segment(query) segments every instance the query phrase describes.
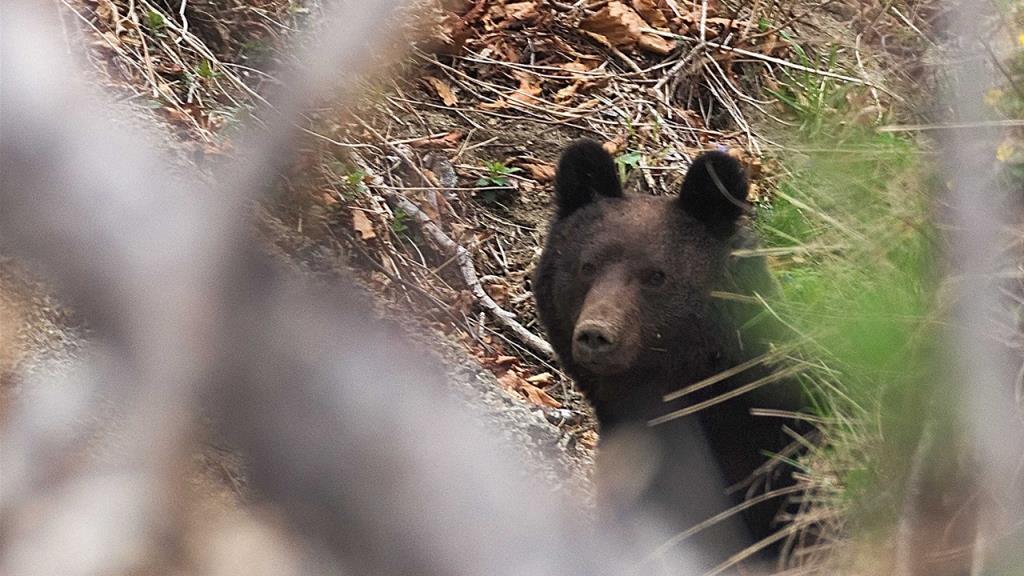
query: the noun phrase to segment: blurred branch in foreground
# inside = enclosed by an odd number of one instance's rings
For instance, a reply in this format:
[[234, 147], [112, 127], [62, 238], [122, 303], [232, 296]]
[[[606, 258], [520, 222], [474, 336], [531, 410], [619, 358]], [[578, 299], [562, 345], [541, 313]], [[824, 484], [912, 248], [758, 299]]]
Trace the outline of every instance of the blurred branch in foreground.
[[[949, 128], [938, 133], [950, 191], [941, 215], [952, 225], [949, 237], [953, 327], [947, 338], [950, 386], [939, 385], [937, 391], [950, 390], [949, 397], [936, 399], [930, 418], [938, 421], [927, 424], [914, 459], [902, 517], [898, 573], [903, 574], [1001, 574], [1018, 573], [1024, 559], [1021, 527], [1024, 520], [1024, 422], [1014, 390], [1021, 367], [1019, 353], [993, 335], [994, 327], [1006, 321], [1004, 303], [1009, 279], [1018, 278], [1020, 254], [1007, 241], [1020, 221], [1010, 218], [1022, 209], [1020, 194], [1000, 182], [996, 151], [1005, 123], [991, 120], [985, 93], [994, 87], [994, 70], [983, 44], [993, 17], [990, 5], [980, 10], [973, 3], [955, 3], [950, 21], [951, 53], [944, 107], [952, 112]], [[953, 543], [961, 550], [948, 550]]]
[[[303, 61], [314, 63], [287, 80], [268, 129], [252, 133], [237, 162], [214, 188], [172, 172], [144, 134], [111, 124], [111, 110], [82, 88], [54, 40], [60, 37], [28, 0], [5, 4], [2, 22], [0, 182], [0, 226], [4, 248], [42, 265], [92, 324], [97, 348], [89, 365], [69, 375], [62, 387], [55, 378], [23, 397], [7, 421], [2, 459], [3, 489], [0, 499], [4, 574], [108, 574], [174, 566], [181, 539], [180, 464], [189, 454], [200, 404], [230, 441], [245, 454], [258, 498], [277, 509], [309, 544], [305, 549], [328, 552], [307, 557], [307, 568], [336, 574], [339, 567], [375, 574], [623, 574], [623, 557], [610, 541], [598, 543], [585, 536], [568, 507], [519, 481], [511, 460], [449, 403], [438, 372], [371, 314], [372, 307], [347, 283], [324, 295], [276, 272], [246, 232], [244, 202], [267, 187], [289, 141], [293, 116], [324, 93], [332, 77], [346, 78], [372, 59], [393, 4], [349, 2], [336, 8], [325, 39]], [[81, 450], [94, 443], [117, 445], [116, 456], [80, 461]], [[111, 410], [125, 420], [115, 433], [97, 422]]]

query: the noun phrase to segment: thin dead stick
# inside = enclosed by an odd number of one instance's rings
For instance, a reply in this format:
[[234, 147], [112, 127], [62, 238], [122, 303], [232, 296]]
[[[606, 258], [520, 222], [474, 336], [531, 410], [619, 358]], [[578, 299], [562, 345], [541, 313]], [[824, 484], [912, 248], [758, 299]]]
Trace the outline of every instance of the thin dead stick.
[[[729, 52], [735, 53], [781, 66], [840, 80], [877, 89], [898, 100], [903, 101], [902, 97], [882, 86], [868, 80], [824, 70], [809, 67], [778, 58], [743, 49], [712, 42], [703, 42], [706, 46]], [[677, 40], [696, 42], [700, 41], [688, 37], [651, 28], [642, 28], [641, 31]]]
[[554, 351], [548, 342], [526, 329], [515, 319], [515, 315], [501, 308], [487, 293], [483, 288], [469, 251], [448, 237], [435, 222], [415, 204], [395, 192], [385, 189], [383, 195], [390, 205], [402, 210], [417, 221], [421, 228], [425, 232], [448, 253], [453, 254], [464, 281], [480, 306], [485, 309], [498, 324], [512, 333], [533, 351], [550, 360], [554, 358]]
[[701, 53], [706, 46], [706, 42], [701, 42], [692, 48], [688, 54], [671, 67], [651, 89], [654, 94], [658, 95], [663, 87], [676, 76], [680, 70], [688, 64], [697, 54]]
[[[150, 83], [152, 90], [151, 94], [153, 98], [159, 98], [161, 92], [156, 79], [156, 75], [153, 69], [153, 62], [149, 52], [148, 44], [143, 34], [139, 36], [142, 52], [142, 60], [144, 64], [148, 82]], [[129, 3], [129, 18], [137, 29], [141, 29], [140, 22], [135, 9], [134, 2]]]
[[705, 44], [706, 40], [706, 25], [708, 6], [707, 0], [702, 0], [701, 4], [700, 19], [700, 42]]
[[[400, 208], [415, 219], [424, 231], [450, 255], [458, 265], [464, 281], [479, 305], [490, 314], [498, 324], [512, 333], [527, 347], [547, 360], [555, 359], [554, 350], [547, 341], [531, 332], [515, 319], [515, 315], [501, 308], [487, 293], [483, 288], [470, 252], [450, 238], [433, 220], [415, 204], [404, 197], [385, 184], [357, 155], [353, 154], [353, 158], [362, 166], [373, 186], [381, 190], [386, 201], [394, 207]], [[388, 147], [392, 150], [426, 182], [430, 181], [403, 149], [388, 142]], [[383, 136], [370, 126], [360, 120], [363, 125], [376, 136], [383, 140]]]
[[189, 23], [186, 17], [187, 0], [181, 0], [179, 14], [182, 24], [182, 28], [181, 33], [182, 39], [188, 34], [189, 30]]
[[352, 157], [360, 166], [373, 186], [381, 191], [385, 199], [392, 207], [400, 209], [415, 219], [423, 231], [446, 252], [453, 257], [458, 265], [464, 281], [477, 302], [499, 325], [512, 333], [531, 350], [549, 361], [555, 358], [553, 349], [547, 341], [531, 332], [516, 320], [514, 314], [503, 309], [484, 290], [469, 251], [454, 241], [424, 212], [415, 204], [387, 186], [379, 176], [357, 155], [353, 153]]
[[[858, 34], [855, 39], [854, 49], [854, 53], [858, 69], [860, 70], [861, 74], [866, 76], [867, 74], [861, 55], [860, 47], [863, 34]], [[877, 108], [876, 121], [880, 121], [883, 114], [883, 110], [878, 91], [875, 87], [869, 87], [871, 96], [874, 101]]]

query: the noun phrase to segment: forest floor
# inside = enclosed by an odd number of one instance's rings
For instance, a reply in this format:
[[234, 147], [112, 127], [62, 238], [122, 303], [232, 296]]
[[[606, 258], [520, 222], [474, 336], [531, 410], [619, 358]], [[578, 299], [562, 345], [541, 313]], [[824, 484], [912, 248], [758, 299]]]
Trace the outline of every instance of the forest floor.
[[[483, 411], [510, 441], [524, 446], [531, 473], [547, 476], [553, 486], [587, 495], [597, 433], [585, 402], [551, 357], [533, 307], [530, 283], [549, 217], [555, 161], [564, 145], [581, 136], [600, 140], [613, 155], [627, 188], [635, 193], [668, 194], [677, 189], [690, 159], [702, 149], [727, 146], [750, 165], [756, 204], [769, 207], [795, 152], [789, 135], [800, 131], [800, 106], [843, 108], [847, 122], [868, 126], [914, 118], [913, 89], [931, 76], [926, 51], [940, 14], [929, 1], [904, 3], [805, 0], [752, 2], [657, 0], [563, 2], [467, 2], [455, 9], [427, 3], [410, 14], [403, 28], [412, 48], [400, 58], [382, 62], [378, 75], [351, 80], [364, 88], [356, 105], [341, 109], [328, 103], [307, 115], [291, 169], [282, 175], [277, 196], [253, 208], [261, 233], [281, 261], [322, 282], [351, 271], [379, 300], [382, 313], [405, 322], [425, 347], [436, 349], [452, 368], [459, 396]], [[81, 47], [93, 82], [109, 90], [142, 117], [161, 126], [184, 168], [204, 172], [232, 154], [236, 126], [265, 112], [263, 97], [275, 85], [274, 70], [296, 64], [287, 55], [296, 30], [317, 25], [318, 6], [286, 0], [191, 1], [186, 11], [188, 28], [166, 0], [63, 0], [69, 46]], [[47, 358], [73, 356], [88, 338], [88, 328], [17, 262], [1, 260], [0, 277], [0, 400], [6, 399]], [[244, 466], [212, 440], [206, 453], [197, 456], [197, 484], [223, 496], [228, 508], [245, 500]], [[840, 101], [814, 102], [815, 83], [842, 85]], [[823, 554], [810, 551], [793, 564], [824, 563]], [[773, 257], [772, 264], [783, 270], [789, 263]]]

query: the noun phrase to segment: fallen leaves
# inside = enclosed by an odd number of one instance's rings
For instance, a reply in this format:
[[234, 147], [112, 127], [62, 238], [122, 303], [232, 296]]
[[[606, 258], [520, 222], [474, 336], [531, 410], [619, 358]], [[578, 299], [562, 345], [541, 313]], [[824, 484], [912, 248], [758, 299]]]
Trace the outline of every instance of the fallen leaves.
[[584, 19], [580, 25], [582, 29], [601, 36], [612, 46], [629, 49], [638, 48], [661, 55], [668, 55], [675, 47], [675, 42], [644, 31], [645, 28], [658, 28], [655, 24], [647, 21], [634, 9], [618, 1], [612, 1], [596, 13]]
[[364, 211], [356, 209], [352, 211], [352, 215], [353, 227], [363, 241], [367, 241], [376, 238], [377, 236], [372, 223]]
[[594, 61], [587, 61], [577, 60], [557, 66], [567, 73], [572, 83], [556, 91], [554, 98], [556, 102], [561, 103], [567, 102], [577, 95], [584, 93], [594, 88], [606, 86], [608, 80], [606, 76], [592, 72], [598, 67], [598, 63]]
[[[495, 112], [549, 107], [553, 103], [561, 107], [562, 117], [587, 113], [602, 104], [592, 94], [614, 80], [614, 61], [626, 59], [634, 71], [678, 51], [677, 35], [713, 39], [737, 33], [736, 44], [744, 44], [753, 24], [748, 20], [737, 19], [717, 2], [709, 2], [705, 13], [697, 2], [684, 7], [669, 0], [615, 0], [593, 3], [581, 10], [557, 12], [539, 0], [474, 0], [463, 4], [461, 16], [443, 19], [441, 36], [464, 38], [461, 52], [472, 63], [461, 67], [465, 77], [444, 77], [439, 74], [422, 78], [422, 82], [448, 106], [470, 99], [478, 110]], [[778, 49], [773, 36], [761, 37], [754, 35], [746, 45], [761, 51]], [[601, 46], [624, 52], [647, 53], [646, 61], [635, 62], [622, 54], [612, 59]], [[574, 42], [561, 31], [566, 26], [579, 29], [590, 42]], [[732, 53], [714, 53], [713, 57], [731, 74], [730, 64], [735, 57]]]
[[626, 149], [626, 138], [624, 134], [619, 134], [609, 141], [602, 143], [602, 147], [605, 151], [614, 156]]
[[517, 28], [526, 25], [535, 25], [550, 16], [550, 10], [540, 10], [536, 0], [509, 3], [499, 2], [492, 2], [483, 20], [485, 28], [490, 30], [499, 29]]
[[514, 101], [526, 104], [535, 104], [539, 103], [538, 98], [542, 92], [542, 88], [540, 79], [534, 75], [523, 71], [515, 70], [512, 75], [518, 80], [519, 86], [506, 98], [500, 98], [492, 102], [486, 102], [479, 105], [480, 109], [495, 110], [507, 109], [510, 105], [510, 101]]
[[653, 27], [659, 29], [668, 29], [669, 22], [664, 10], [663, 2], [656, 0], [631, 0], [630, 3], [639, 15]]
[[553, 384], [555, 380], [553, 375], [547, 372], [529, 376], [523, 376], [523, 368], [519, 366], [520, 358], [515, 356], [500, 355], [493, 357], [478, 356], [483, 365], [498, 373], [497, 378], [499, 384], [506, 390], [517, 394], [534, 404], [546, 408], [561, 408], [562, 404], [548, 393], [545, 389]]
[[555, 399], [542, 389], [530, 383], [520, 376], [513, 370], [509, 370], [504, 374], [498, 377], [498, 381], [505, 389], [519, 394], [526, 398], [530, 402], [539, 406], [551, 408], [561, 408], [561, 403]]
[[504, 16], [508, 19], [518, 21], [534, 21], [540, 17], [538, 10], [537, 2], [532, 1], [518, 2], [504, 5]]
[[409, 145], [416, 148], [429, 149], [451, 149], [457, 147], [461, 142], [465, 135], [461, 130], [453, 130], [441, 136], [419, 138], [408, 143]]
[[527, 103], [533, 103], [542, 91], [540, 80], [535, 75], [517, 70], [513, 73], [519, 82], [519, 88], [509, 97], [511, 99]]
[[492, 282], [484, 285], [484, 289], [491, 298], [500, 306], [504, 306], [508, 303], [510, 288], [508, 285], [502, 282]]
[[526, 382], [536, 385], [541, 385], [545, 387], [550, 385], [554, 383], [554, 376], [549, 372], [543, 372], [526, 378]]
[[442, 80], [434, 76], [422, 76], [421, 81], [434, 91], [441, 99], [445, 105], [450, 107], [458, 105], [459, 101], [451, 86]]
[[523, 381], [520, 386], [520, 392], [524, 393], [529, 401], [535, 404], [552, 408], [560, 408], [561, 404], [542, 389], [535, 386], [527, 382]]
[[120, 17], [117, 6], [110, 0], [99, 0], [96, 7], [96, 16], [99, 20], [101, 22], [112, 28], [120, 24]]
[[521, 162], [519, 165], [526, 169], [533, 179], [537, 180], [539, 182], [553, 182], [555, 175], [555, 166], [551, 164], [536, 162]]

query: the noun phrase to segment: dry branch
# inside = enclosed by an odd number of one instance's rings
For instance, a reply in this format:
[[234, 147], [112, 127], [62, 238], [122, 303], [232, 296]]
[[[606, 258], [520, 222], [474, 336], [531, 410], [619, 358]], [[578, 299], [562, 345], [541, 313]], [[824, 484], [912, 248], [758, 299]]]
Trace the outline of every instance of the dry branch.
[[[379, 176], [367, 167], [365, 163], [356, 154], [350, 154], [355, 158], [361, 169], [382, 193], [387, 202], [394, 208], [399, 208], [415, 219], [423, 231], [449, 255], [453, 257], [458, 265], [463, 279], [476, 301], [494, 320], [498, 325], [510, 332], [531, 350], [547, 360], [555, 359], [553, 349], [547, 341], [531, 332], [516, 320], [514, 314], [503, 309], [484, 290], [470, 252], [453, 240], [418, 206], [387, 186]], [[413, 164], [406, 158], [406, 162]]]
[[448, 253], [455, 257], [463, 278], [478, 304], [487, 311], [498, 324], [512, 333], [533, 351], [548, 360], [554, 359], [554, 353], [549, 343], [525, 328], [516, 320], [514, 314], [503, 309], [491, 298], [483, 288], [475, 268], [472, 257], [469, 251], [449, 238], [429, 217], [413, 203], [395, 192], [384, 192], [386, 200], [394, 207], [400, 208], [415, 219], [427, 234]]
[[764, 54], [715, 42], [698, 40], [650, 28], [644, 28], [643, 31], [665, 37], [693, 42], [727, 52], [734, 53], [780, 66], [794, 69], [805, 72], [877, 89], [898, 100], [904, 100], [901, 96], [882, 86], [869, 80], [806, 66]]

